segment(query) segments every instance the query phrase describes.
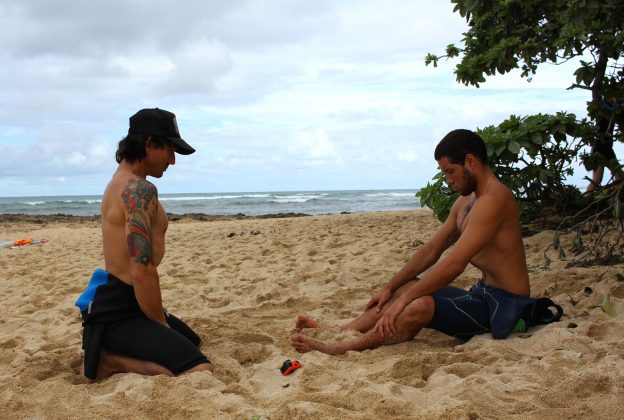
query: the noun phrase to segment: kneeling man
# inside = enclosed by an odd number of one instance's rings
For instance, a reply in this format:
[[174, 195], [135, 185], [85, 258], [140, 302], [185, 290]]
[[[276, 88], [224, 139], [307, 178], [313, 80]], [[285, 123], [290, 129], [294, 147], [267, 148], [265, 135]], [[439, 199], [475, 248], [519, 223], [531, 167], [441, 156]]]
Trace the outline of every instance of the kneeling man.
[[96, 270], [84, 292], [77, 301], [83, 320], [84, 374], [91, 379], [102, 379], [118, 372], [130, 372], [148, 375], [164, 374], [172, 375], [203, 370], [212, 370], [212, 365], [199, 349], [200, 338], [191, 328], [163, 308], [157, 267], [164, 257], [165, 247], [165, 234], [168, 222], [166, 213], [159, 201], [156, 187], [146, 177], [160, 178], [169, 166], [175, 164], [175, 152], [186, 155], [196, 151], [180, 137], [174, 113], [156, 108], [142, 110], [131, 117], [128, 135], [119, 142], [116, 158], [119, 165], [104, 193], [101, 206], [103, 249], [105, 268]]

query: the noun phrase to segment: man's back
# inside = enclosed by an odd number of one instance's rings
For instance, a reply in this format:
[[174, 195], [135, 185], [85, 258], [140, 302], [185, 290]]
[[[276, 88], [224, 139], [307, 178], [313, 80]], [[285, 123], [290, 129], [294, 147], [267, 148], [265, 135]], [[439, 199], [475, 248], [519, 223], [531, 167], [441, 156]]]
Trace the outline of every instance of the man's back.
[[[137, 184], [141, 182], [146, 183], [146, 181], [120, 166], [109, 183], [104, 193], [101, 208], [101, 216], [104, 258], [105, 262], [105, 270], [111, 273], [130, 285], [133, 285], [130, 257], [128, 246], [128, 238], [127, 213], [124, 203], [124, 194], [128, 196], [133, 194]], [[151, 223], [150, 241], [153, 254], [153, 262], [156, 267], [164, 257], [164, 238], [167, 225], [167, 218], [164, 209], [157, 202], [157, 211]], [[153, 197], [156, 202], [158, 197]]]

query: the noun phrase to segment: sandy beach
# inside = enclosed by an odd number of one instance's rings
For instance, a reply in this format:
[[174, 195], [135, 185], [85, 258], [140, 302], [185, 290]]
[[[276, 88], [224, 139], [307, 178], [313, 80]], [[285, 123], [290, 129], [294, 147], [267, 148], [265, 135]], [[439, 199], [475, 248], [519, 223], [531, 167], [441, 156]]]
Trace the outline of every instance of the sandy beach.
[[[174, 378], [118, 374], [92, 385], [81, 374], [81, 319], [74, 303], [95, 268], [103, 266], [100, 229], [98, 219], [13, 218], [0, 221], [0, 239], [16, 240], [26, 237], [49, 240], [46, 244], [0, 249], [1, 299], [3, 303], [0, 331], [0, 418], [146, 419], [377, 418], [427, 419], [436, 418], [624, 418], [624, 265], [569, 268], [556, 257], [547, 269], [544, 263], [544, 250], [553, 238], [552, 230], [524, 238], [531, 279], [532, 296], [549, 296], [565, 309], [563, 320], [497, 341], [488, 334], [463, 341], [427, 329], [410, 342], [336, 357], [318, 353], [297, 354], [288, 343], [298, 314], [304, 313], [325, 322], [351, 319], [362, 310], [372, 294], [390, 278], [423, 242], [429, 239], [440, 224], [428, 210], [411, 211], [272, 218], [227, 218], [205, 221], [181, 217], [169, 223], [166, 257], [159, 268], [164, 303], [168, 310], [191, 325], [203, 339], [202, 349], [215, 365], [214, 373], [203, 372]], [[307, 334], [328, 340], [341, 339], [356, 334], [333, 330], [303, 330]], [[297, 360], [304, 366], [288, 377], [278, 371], [285, 359]], [[480, 274], [471, 268], [455, 282], [467, 288]], [[612, 317], [599, 306], [608, 294], [616, 314]]]

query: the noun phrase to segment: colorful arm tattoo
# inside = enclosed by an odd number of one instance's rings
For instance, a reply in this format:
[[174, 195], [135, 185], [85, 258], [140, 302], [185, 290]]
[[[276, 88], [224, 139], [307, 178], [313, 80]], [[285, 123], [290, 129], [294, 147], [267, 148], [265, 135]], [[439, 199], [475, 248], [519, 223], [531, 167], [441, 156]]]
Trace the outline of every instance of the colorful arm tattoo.
[[135, 262], [146, 266], [150, 263], [153, 263], [153, 254], [151, 230], [152, 221], [157, 209], [157, 192], [154, 185], [143, 179], [130, 179], [122, 193], [122, 197], [127, 216], [126, 221], [128, 231], [127, 240], [127, 245], [131, 258], [134, 258]]

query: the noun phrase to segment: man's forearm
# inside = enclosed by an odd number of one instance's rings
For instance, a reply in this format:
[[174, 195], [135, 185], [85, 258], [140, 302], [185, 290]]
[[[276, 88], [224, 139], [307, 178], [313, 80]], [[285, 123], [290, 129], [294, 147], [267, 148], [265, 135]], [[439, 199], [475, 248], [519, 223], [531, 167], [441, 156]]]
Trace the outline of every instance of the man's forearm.
[[396, 290], [404, 284], [414, 279], [423, 272], [433, 265], [440, 256], [432, 252], [429, 246], [426, 245], [415, 253], [399, 272], [392, 277], [386, 286], [392, 291]]
[[423, 296], [430, 295], [440, 290], [454, 281], [464, 270], [466, 266], [460, 263], [449, 261], [445, 259], [431, 268], [423, 277], [401, 296], [405, 304]]
[[156, 273], [155, 276], [142, 276], [134, 279], [134, 289], [138, 304], [145, 315], [148, 318], [163, 325], [167, 325], [164, 315], [161, 293], [159, 283], [158, 275]]

